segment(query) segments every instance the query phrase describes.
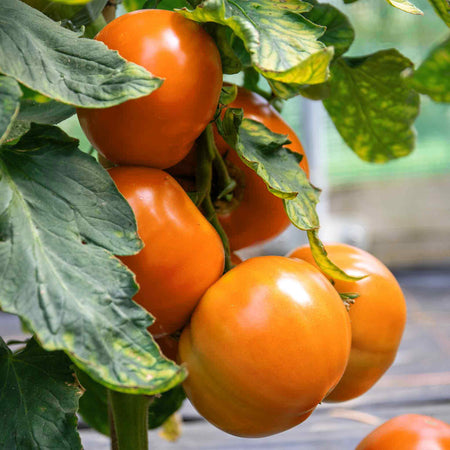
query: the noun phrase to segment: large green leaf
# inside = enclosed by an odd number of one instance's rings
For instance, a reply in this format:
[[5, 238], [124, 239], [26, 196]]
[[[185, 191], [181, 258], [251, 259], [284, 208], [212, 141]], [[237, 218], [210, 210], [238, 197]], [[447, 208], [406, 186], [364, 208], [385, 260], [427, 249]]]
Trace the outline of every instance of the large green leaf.
[[0, 75], [0, 144], [4, 141], [11, 127], [13, 122], [19, 111], [20, 99], [22, 95], [19, 84], [12, 78]]
[[436, 12], [446, 24], [449, 28], [450, 26], [450, 4], [449, 0], [429, 0]]
[[405, 12], [412, 14], [419, 15], [423, 15], [423, 12], [408, 0], [387, 0], [388, 3], [397, 8]]
[[320, 39], [326, 46], [334, 46], [334, 58], [340, 56], [348, 50], [354, 40], [355, 34], [354, 30], [348, 18], [339, 10], [330, 4], [320, 3], [314, 0], [307, 0], [313, 4], [313, 9], [303, 15], [314, 23], [326, 27], [326, 31]]
[[285, 209], [290, 220], [297, 228], [308, 231], [308, 235], [315, 259], [322, 271], [332, 278], [351, 281], [356, 279], [347, 275], [329, 260], [324, 247], [317, 236], [319, 221], [315, 208], [319, 198], [320, 190], [314, 187], [309, 181], [305, 173], [300, 167], [301, 155], [293, 152], [283, 146], [290, 143], [286, 136], [274, 133], [259, 122], [244, 118], [242, 109], [228, 108], [222, 121], [217, 119], [217, 125], [219, 132], [229, 145], [236, 150], [243, 162], [257, 173], [263, 180], [271, 193], [283, 199]]
[[[80, 400], [79, 412], [83, 419], [87, 424], [101, 433], [106, 435], [110, 435], [110, 428], [108, 416], [108, 398], [107, 389], [102, 385], [96, 382], [81, 370], [77, 370], [77, 375], [81, 385], [84, 389], [84, 393]], [[183, 402], [186, 397], [182, 386], [178, 385], [169, 391], [156, 395], [150, 404], [148, 412], [148, 423], [149, 429], [158, 428], [174, 413], [180, 408]]]
[[382, 162], [408, 155], [414, 149], [415, 135], [412, 125], [419, 112], [419, 96], [415, 91], [408, 87], [403, 77], [403, 72], [414, 65], [396, 50], [385, 50], [365, 57], [339, 59], [333, 66], [329, 95], [323, 102], [337, 129], [347, 144], [361, 159], [372, 162]]
[[77, 141], [69, 137], [56, 127], [35, 125], [14, 146], [2, 146], [0, 153], [0, 308], [21, 317], [47, 350], [63, 349], [73, 361], [95, 379], [112, 388], [124, 392], [153, 394], [172, 388], [185, 377], [184, 370], [163, 358], [146, 329], [152, 322], [149, 315], [131, 300], [137, 290], [133, 274], [112, 255], [132, 254], [140, 249], [141, 244], [137, 236], [135, 220], [131, 209], [119, 192], [105, 170], [91, 157], [77, 149]]
[[81, 449], [81, 444], [77, 429], [77, 422], [76, 413], [81, 390], [75, 381], [69, 358], [62, 352], [48, 352], [42, 349], [34, 340], [30, 341], [24, 349], [14, 353], [9, 349], [0, 336], [0, 449], [11, 450], [35, 449], [50, 450], [72, 450]]
[[408, 80], [410, 85], [419, 92], [427, 95], [434, 100], [438, 102], [450, 102], [450, 38], [446, 38], [448, 39], [433, 49], [423, 63], [419, 67], [412, 77]]
[[287, 212], [292, 222], [299, 228], [305, 230], [315, 229], [319, 227], [319, 220], [315, 210], [320, 191], [310, 184], [305, 173], [299, 166], [301, 155], [294, 153], [283, 146], [290, 143], [286, 136], [274, 133], [261, 123], [250, 119], [241, 119], [241, 110], [230, 108], [226, 112], [222, 123], [218, 122], [218, 129], [229, 145], [236, 150], [243, 162], [256, 172], [265, 182], [270, 192], [284, 200]]
[[140, 97], [150, 93], [161, 85], [162, 80], [154, 77], [143, 68], [135, 64], [126, 62], [117, 52], [111, 51], [102, 43], [91, 39], [79, 38], [77, 34], [62, 27], [38, 11], [17, 0], [1, 0], [0, 8], [0, 73], [11, 76], [26, 86], [51, 98], [71, 105], [87, 107], [109, 107], [131, 99]]
[[[273, 87], [277, 92], [281, 83], [289, 85], [310, 84], [320, 83], [326, 80], [328, 76], [328, 64], [333, 53], [327, 50], [324, 45], [319, 39], [324, 32], [324, 28], [314, 24], [301, 15], [310, 10], [311, 4], [297, 0], [265, 0], [243, 1], [239, 2], [234, 0], [205, 0], [193, 10], [184, 9], [180, 11], [185, 17], [198, 22], [213, 22], [229, 27], [242, 41], [251, 58], [254, 67], [273, 84]], [[281, 96], [286, 91], [280, 88]]]

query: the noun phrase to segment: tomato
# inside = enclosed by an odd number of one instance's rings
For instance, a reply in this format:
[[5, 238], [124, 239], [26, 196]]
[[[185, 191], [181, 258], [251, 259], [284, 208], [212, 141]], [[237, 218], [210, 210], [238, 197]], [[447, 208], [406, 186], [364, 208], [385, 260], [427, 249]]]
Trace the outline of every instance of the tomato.
[[[326, 401], [344, 401], [360, 396], [373, 386], [393, 363], [401, 340], [406, 320], [406, 306], [404, 297], [400, 287], [393, 275], [382, 262], [367, 252], [349, 245], [339, 243], [326, 245], [329, 258], [349, 275], [358, 276], [369, 275], [365, 278], [354, 282], [333, 280], [335, 287], [339, 293], [356, 293], [360, 295], [351, 307], [349, 312], [352, 328], [352, 348], [348, 365], [343, 377], [334, 390], [327, 397]], [[303, 246], [290, 253], [290, 257], [299, 258], [317, 266], [312, 255], [309, 246]]]
[[206, 289], [221, 276], [224, 266], [224, 253], [221, 239], [215, 230], [199, 211], [178, 183], [169, 175], [161, 170], [142, 167], [123, 166], [111, 168], [109, 172], [119, 190], [131, 205], [136, 217], [138, 232], [145, 246], [137, 255], [120, 257], [122, 261], [135, 273], [140, 289], [134, 300], [148, 310], [156, 319], [149, 331], [156, 336], [169, 334], [181, 328], [188, 320], [191, 313]]
[[415, 414], [406, 414], [394, 418], [387, 421], [377, 428], [362, 440], [355, 450], [446, 450], [450, 449], [450, 426], [443, 422], [432, 417]]
[[112, 162], [125, 165], [143, 165], [156, 168], [167, 168], [177, 163], [188, 153], [195, 140], [214, 116], [222, 85], [222, 75], [220, 55], [212, 39], [200, 25], [172, 11], [150, 9], [133, 12], [118, 17], [101, 30], [96, 39], [102, 41], [111, 49], [117, 50], [121, 56], [148, 69], [151, 73], [164, 79], [162, 86], [148, 96], [105, 109], [78, 109], [80, 124], [93, 146]]
[[179, 361], [187, 366], [189, 374], [184, 384], [187, 396], [199, 413], [214, 425], [231, 434], [246, 437], [262, 437], [286, 430], [304, 421], [341, 378], [348, 360], [351, 338], [349, 317], [339, 296], [327, 279], [311, 264], [277, 256], [264, 256], [248, 259], [228, 272], [209, 288], [194, 311], [189, 325], [184, 328], [179, 343]]
[[[241, 176], [237, 177], [242, 190], [239, 202], [231, 205], [221, 204], [221, 210], [219, 210], [219, 219], [229, 238], [232, 250], [237, 250], [266, 241], [277, 236], [289, 226], [290, 222], [284, 208], [283, 201], [269, 192], [265, 183], [254, 171], [244, 164], [235, 151], [229, 148], [223, 139], [216, 133], [216, 143], [221, 153], [228, 151], [226, 159]], [[286, 135], [292, 143], [285, 147], [304, 156], [299, 166], [309, 175], [308, 163], [301, 143], [294, 132], [286, 123], [278, 112], [262, 97], [257, 94], [239, 87], [237, 97], [228, 107], [242, 108], [244, 112], [244, 117], [258, 121], [262, 123], [273, 132]]]

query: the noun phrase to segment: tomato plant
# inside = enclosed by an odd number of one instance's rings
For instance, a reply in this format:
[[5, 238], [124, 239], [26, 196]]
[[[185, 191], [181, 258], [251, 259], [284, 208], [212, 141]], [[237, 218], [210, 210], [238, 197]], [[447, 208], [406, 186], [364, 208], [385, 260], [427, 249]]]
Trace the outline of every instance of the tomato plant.
[[104, 156], [115, 163], [130, 165], [144, 165], [157, 168], [166, 168], [175, 164], [185, 157], [198, 137], [215, 113], [222, 83], [222, 73], [219, 53], [212, 39], [200, 26], [172, 11], [156, 10], [142, 10], [116, 18], [99, 32], [96, 38], [128, 60], [141, 65], [157, 76], [164, 78], [162, 86], [148, 96], [109, 108], [97, 109], [78, 109], [78, 116], [84, 131], [91, 142]]
[[[217, 233], [192, 202], [178, 183], [169, 175], [161, 170], [142, 167], [123, 166], [110, 169], [109, 173], [119, 189], [131, 206], [136, 216], [138, 232], [145, 246], [137, 255], [121, 257], [122, 261], [135, 273], [140, 289], [134, 299], [151, 313], [156, 319], [150, 330], [155, 336], [169, 334], [181, 328], [188, 320], [195, 306], [207, 288], [217, 280], [223, 272], [224, 262], [223, 246]], [[200, 268], [204, 260], [208, 260], [208, 265]]]
[[189, 375], [184, 385], [188, 397], [203, 417], [225, 431], [239, 436], [260, 437], [283, 431], [304, 421], [340, 379], [347, 363], [351, 336], [349, 319], [342, 301], [325, 277], [310, 264], [281, 257], [269, 256], [248, 259], [227, 273], [206, 292], [195, 311], [189, 325], [183, 330], [179, 345], [179, 359], [188, 369]]
[[[113, 450], [148, 450], [147, 430], [165, 423], [183, 401], [182, 382], [196, 407], [208, 420], [230, 433], [247, 436], [264, 436], [285, 430], [305, 420], [323, 399], [341, 400], [359, 395], [376, 382], [394, 358], [404, 324], [404, 298], [385, 267], [362, 252], [343, 247], [327, 256], [318, 237], [320, 223], [316, 208], [320, 191], [308, 180], [308, 165], [300, 140], [272, 106], [299, 95], [321, 101], [343, 139], [361, 159], [378, 163], [408, 155], [414, 148], [414, 121], [419, 112], [420, 93], [438, 102], [449, 102], [447, 66], [450, 51], [448, 38], [436, 46], [418, 68], [395, 48], [353, 58], [346, 55], [356, 35], [345, 13], [331, 5], [314, 1], [232, 0], [123, 0], [121, 8], [106, 0], [0, 0], [0, 312], [18, 316], [27, 332], [23, 343], [0, 336], [0, 448], [51, 448], [77, 450], [83, 448], [77, 429], [77, 413], [94, 429], [111, 436]], [[333, 285], [311, 264], [274, 256], [241, 261], [231, 251], [262, 242], [286, 229], [289, 220], [307, 233], [317, 264], [342, 294], [360, 294], [348, 315]], [[77, 114], [92, 148], [79, 142], [82, 132], [63, 121]], [[430, 0], [445, 23], [450, 23], [448, 12], [437, 0]], [[388, 2], [408, 12], [419, 13], [410, 1]], [[236, 75], [239, 90], [223, 83], [223, 75]], [[180, 331], [179, 360], [174, 356]], [[350, 275], [368, 275], [359, 281]], [[163, 168], [181, 180], [177, 183]]]
[[[361, 395], [373, 386], [391, 365], [394, 361], [403, 332], [406, 319], [406, 306], [403, 294], [394, 276], [381, 261], [363, 250], [344, 244], [327, 244], [326, 248], [328, 255], [332, 261], [349, 274], [365, 277], [357, 281], [332, 280], [335, 288], [341, 294], [357, 294], [358, 296], [350, 307], [349, 312], [352, 330], [352, 347], [348, 365], [342, 378], [334, 389], [327, 397], [326, 401], [346, 401]], [[316, 265], [309, 246], [303, 246], [292, 251], [288, 256], [303, 260]]]
[[373, 431], [360, 442], [355, 450], [423, 450], [427, 449], [444, 450], [450, 448], [450, 426], [443, 422], [432, 417], [415, 414], [405, 414], [388, 420]]

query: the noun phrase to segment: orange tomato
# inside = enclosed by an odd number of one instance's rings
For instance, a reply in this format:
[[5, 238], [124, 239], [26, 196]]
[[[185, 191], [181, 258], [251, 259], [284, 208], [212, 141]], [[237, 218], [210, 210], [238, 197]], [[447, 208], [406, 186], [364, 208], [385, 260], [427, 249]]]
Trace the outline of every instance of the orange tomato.
[[[406, 306], [404, 296], [398, 283], [393, 275], [382, 262], [367, 252], [349, 245], [336, 243], [325, 245], [329, 257], [335, 264], [350, 275], [357, 276], [369, 275], [365, 278], [354, 282], [333, 280], [334, 286], [339, 293], [356, 293], [360, 295], [351, 307], [349, 312], [352, 328], [352, 348], [348, 365], [343, 377], [333, 391], [327, 397], [326, 401], [344, 401], [360, 396], [373, 386], [391, 365], [395, 358], [402, 336], [406, 320]], [[288, 256], [303, 260], [316, 265], [309, 246], [303, 246], [292, 251]]]
[[78, 115], [82, 128], [93, 146], [112, 162], [125, 165], [143, 165], [156, 168], [166, 168], [175, 164], [186, 156], [196, 139], [213, 117], [217, 106], [222, 84], [222, 74], [220, 56], [212, 38], [197, 24], [172, 11], [149, 9], [125, 14], [114, 20], [101, 30], [96, 39], [105, 43], [110, 49], [117, 50], [121, 56], [148, 69], [154, 75], [165, 79], [162, 86], [147, 96], [105, 109], [78, 109]]
[[111, 168], [109, 172], [119, 190], [132, 207], [136, 217], [138, 232], [145, 246], [137, 255], [120, 257], [122, 261], [135, 273], [140, 289], [134, 300], [148, 310], [157, 320], [149, 329], [153, 335], [158, 336], [171, 333], [181, 328], [188, 320], [191, 313], [204, 292], [222, 275], [224, 267], [224, 253], [221, 239], [215, 230], [202, 215], [178, 183], [169, 174], [157, 169], [127, 166]]
[[199, 413], [214, 425], [231, 434], [247, 437], [262, 437], [286, 430], [304, 421], [341, 378], [348, 360], [351, 338], [349, 317], [339, 296], [325, 277], [310, 264], [278, 256], [266, 256], [248, 259], [228, 272], [209, 288], [194, 311], [189, 325], [184, 328], [179, 343], [179, 361], [187, 366], [189, 375], [184, 384], [186, 394]]
[[[229, 206], [222, 204], [222, 210], [219, 210], [219, 219], [229, 238], [231, 250], [237, 250], [266, 241], [277, 236], [289, 226], [290, 222], [284, 208], [283, 201], [269, 192], [265, 183], [254, 171], [244, 164], [235, 151], [230, 148], [217, 132], [216, 134], [216, 143], [221, 153], [227, 152], [226, 159], [241, 175], [239, 180], [242, 191], [240, 202]], [[309, 173], [308, 163], [301, 143], [295, 133], [288, 125], [277, 111], [262, 97], [257, 94], [239, 87], [237, 97], [228, 107], [243, 109], [244, 117], [261, 122], [272, 131], [276, 133], [287, 135], [292, 144], [285, 146], [292, 151], [304, 155], [300, 165], [308, 177]]]
[[446, 450], [450, 449], [450, 426], [443, 422], [432, 417], [414, 414], [406, 414], [394, 418], [387, 421], [377, 428], [362, 440], [355, 450]]

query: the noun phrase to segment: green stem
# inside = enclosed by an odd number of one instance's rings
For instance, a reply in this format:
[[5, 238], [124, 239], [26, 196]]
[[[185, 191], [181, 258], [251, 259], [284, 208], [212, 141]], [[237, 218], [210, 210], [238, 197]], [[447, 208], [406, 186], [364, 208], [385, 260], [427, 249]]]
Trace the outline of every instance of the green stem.
[[214, 136], [211, 123], [209, 124], [198, 141], [197, 152], [196, 186], [199, 195], [198, 202], [201, 206], [204, 215], [217, 231], [222, 241], [225, 254], [225, 271], [229, 271], [232, 267], [229, 242], [228, 238], [219, 221], [213, 204], [211, 198], [212, 168], [213, 161], [218, 153], [214, 140]]
[[229, 271], [233, 266], [231, 262], [231, 254], [228, 237], [225, 232], [218, 219], [213, 203], [212, 203], [210, 195], [207, 195], [203, 201], [202, 205], [202, 209], [206, 218], [213, 226], [215, 228], [221, 239], [223, 244], [225, 255], [225, 272]]
[[108, 390], [108, 403], [110, 410], [111, 440], [111, 448], [114, 450], [148, 450], [148, 409], [153, 397], [142, 395], [138, 395], [126, 394], [111, 390]]

